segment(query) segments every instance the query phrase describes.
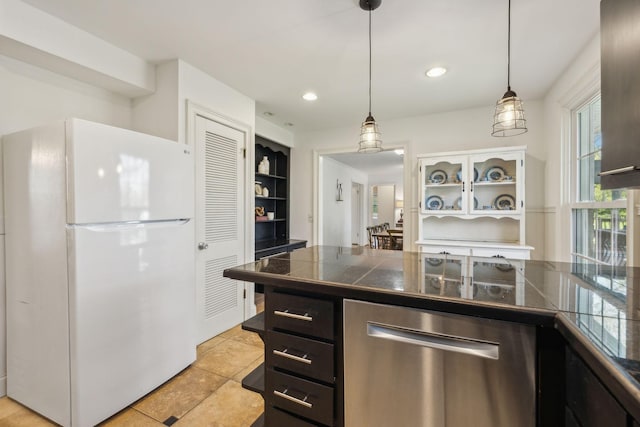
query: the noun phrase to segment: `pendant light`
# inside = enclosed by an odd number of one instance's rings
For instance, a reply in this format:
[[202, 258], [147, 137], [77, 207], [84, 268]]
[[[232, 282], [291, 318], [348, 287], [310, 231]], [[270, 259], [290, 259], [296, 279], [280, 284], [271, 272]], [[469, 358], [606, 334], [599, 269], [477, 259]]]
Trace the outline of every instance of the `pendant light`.
[[492, 135], [497, 137], [512, 136], [518, 135], [527, 132], [526, 121], [524, 117], [524, 112], [522, 102], [515, 92], [511, 90], [510, 83], [510, 48], [511, 44], [510, 40], [511, 20], [511, 0], [508, 0], [508, 50], [507, 73], [507, 90], [501, 99], [497, 101], [494, 117], [494, 121]]
[[382, 143], [378, 125], [373, 117], [371, 113], [371, 57], [371, 12], [380, 6], [382, 0], [360, 0], [359, 4], [361, 8], [369, 13], [369, 113], [365, 120], [362, 124], [358, 152], [363, 153], [373, 153], [382, 151]]

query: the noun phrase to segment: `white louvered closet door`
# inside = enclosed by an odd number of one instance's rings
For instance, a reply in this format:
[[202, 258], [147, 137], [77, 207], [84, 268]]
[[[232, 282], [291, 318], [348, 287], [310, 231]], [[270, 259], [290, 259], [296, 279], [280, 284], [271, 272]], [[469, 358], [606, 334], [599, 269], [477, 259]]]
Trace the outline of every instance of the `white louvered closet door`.
[[245, 133], [197, 115], [196, 122], [196, 238], [198, 244], [196, 263], [198, 334], [199, 342], [203, 342], [220, 333], [236, 325], [244, 320], [243, 282], [222, 277], [223, 269], [244, 263], [245, 228], [244, 219], [245, 184], [243, 179], [245, 163], [243, 156], [245, 145]]

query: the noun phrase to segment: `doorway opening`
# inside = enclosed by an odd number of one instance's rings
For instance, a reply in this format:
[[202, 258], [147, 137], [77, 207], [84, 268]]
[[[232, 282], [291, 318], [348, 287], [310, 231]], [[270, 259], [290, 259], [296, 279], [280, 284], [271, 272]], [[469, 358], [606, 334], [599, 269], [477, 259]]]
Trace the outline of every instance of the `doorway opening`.
[[[316, 225], [315, 241], [322, 245], [346, 247], [375, 247], [371, 240], [369, 228], [387, 223], [387, 228], [395, 228], [397, 233], [403, 234], [401, 215], [404, 196], [405, 167], [404, 149], [397, 148], [374, 154], [362, 154], [351, 152], [328, 152], [317, 153], [317, 160]], [[340, 191], [344, 187], [351, 185], [351, 191]]]

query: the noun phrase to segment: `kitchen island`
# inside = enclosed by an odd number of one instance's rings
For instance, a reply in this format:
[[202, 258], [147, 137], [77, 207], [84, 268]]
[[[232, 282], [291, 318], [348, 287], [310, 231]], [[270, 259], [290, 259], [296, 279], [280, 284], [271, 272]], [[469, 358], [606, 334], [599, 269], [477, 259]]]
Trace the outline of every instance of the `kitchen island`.
[[[532, 417], [535, 425], [608, 425], [635, 426], [640, 417], [640, 386], [634, 377], [640, 370], [640, 316], [638, 296], [640, 268], [605, 268], [597, 265], [473, 258], [356, 248], [316, 246], [226, 270], [223, 275], [231, 278], [263, 284], [265, 288], [265, 313], [247, 322], [247, 329], [259, 332], [265, 341], [265, 364], [248, 376], [244, 385], [264, 395], [266, 425], [308, 426], [317, 425], [354, 425], [346, 421], [345, 410], [353, 400], [349, 395], [349, 371], [345, 393], [345, 359], [350, 360], [349, 340], [344, 338], [344, 300], [352, 300], [424, 312], [442, 314], [479, 322], [508, 322], [533, 333], [534, 346], [524, 358], [530, 361], [531, 372], [519, 372], [524, 379], [530, 378], [534, 392]], [[510, 342], [500, 343], [501, 352], [509, 347]], [[459, 412], [469, 406], [459, 401]], [[391, 392], [386, 400], [395, 399]]]

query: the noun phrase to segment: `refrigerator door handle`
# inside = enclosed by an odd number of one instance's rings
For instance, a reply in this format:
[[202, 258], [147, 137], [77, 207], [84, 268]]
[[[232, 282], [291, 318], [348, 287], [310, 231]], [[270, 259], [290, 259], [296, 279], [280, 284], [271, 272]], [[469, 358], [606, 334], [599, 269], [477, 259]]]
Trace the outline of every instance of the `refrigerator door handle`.
[[371, 337], [378, 338], [431, 348], [440, 350], [449, 351], [495, 360], [499, 360], [499, 344], [481, 341], [469, 338], [465, 338], [416, 330], [390, 325], [368, 321], [367, 324], [367, 334]]
[[104, 223], [97, 223], [67, 224], [67, 228], [72, 229], [85, 229], [98, 232], [111, 232], [118, 229], [146, 227], [156, 227], [179, 226], [187, 224], [192, 219], [186, 218], [178, 218], [180, 219], [157, 220], [135, 221], [110, 222]]

